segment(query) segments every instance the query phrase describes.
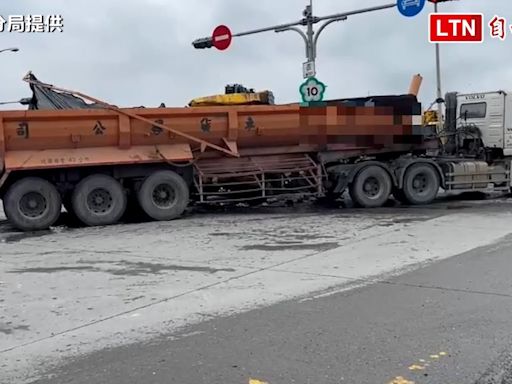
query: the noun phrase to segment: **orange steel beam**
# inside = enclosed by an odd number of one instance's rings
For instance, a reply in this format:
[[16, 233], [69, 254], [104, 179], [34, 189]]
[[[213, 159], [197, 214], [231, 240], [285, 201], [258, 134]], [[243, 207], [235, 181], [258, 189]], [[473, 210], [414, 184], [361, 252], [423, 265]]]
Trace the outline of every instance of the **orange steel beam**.
[[25, 82], [38, 85], [45, 88], [75, 95], [96, 103], [103, 105], [107, 109], [109, 109], [138, 120], [171, 132], [177, 135], [200, 144], [202, 152], [208, 147], [224, 153], [234, 157], [240, 157], [239, 153], [216, 145], [174, 129], [163, 124], [158, 123], [138, 115], [134, 113], [123, 110], [108, 103], [77, 91], [70, 90], [62, 88], [49, 84], [38, 81], [31, 80], [29, 77], [30, 71], [23, 79]]
[[421, 86], [423, 79], [423, 77], [419, 74], [415, 75], [414, 75], [411, 81], [410, 87], [409, 90], [409, 94], [416, 96], [418, 96]]

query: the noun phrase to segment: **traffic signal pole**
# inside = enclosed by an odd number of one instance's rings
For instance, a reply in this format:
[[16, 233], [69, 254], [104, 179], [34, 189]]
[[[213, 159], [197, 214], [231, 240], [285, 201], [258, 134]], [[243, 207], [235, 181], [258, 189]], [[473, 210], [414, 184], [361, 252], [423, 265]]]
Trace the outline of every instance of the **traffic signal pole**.
[[[444, 129], [444, 123], [443, 106], [444, 100], [442, 92], [441, 66], [440, 49], [440, 44], [436, 41], [435, 48], [436, 71], [437, 85], [437, 99], [438, 117], [438, 121], [439, 129], [442, 130]], [[455, 1], [459, 0], [427, 0], [434, 4], [434, 12], [438, 14], [438, 4], [441, 3]]]
[[[303, 10], [303, 19], [294, 22], [257, 29], [238, 33], [231, 35], [234, 37], [239, 37], [261, 33], [271, 31], [278, 32], [293, 31], [298, 33], [303, 39], [305, 43], [306, 58], [308, 62], [313, 64], [313, 76], [316, 76], [315, 64], [317, 53], [317, 46], [320, 35], [327, 26], [335, 22], [347, 20], [349, 16], [397, 7], [396, 1], [395, 3], [356, 10], [348, 12], [335, 14], [321, 17], [314, 16], [312, 0], [310, 0], [310, 4]], [[192, 44], [197, 49], [211, 48], [213, 45], [213, 41], [211, 37], [196, 39]], [[323, 21], [324, 22], [315, 34], [314, 25]], [[300, 28], [300, 26], [306, 27], [306, 32]]]
[[[437, 92], [438, 114], [438, 119], [439, 129], [442, 130], [444, 126], [443, 105], [443, 100], [441, 78], [440, 48], [440, 44], [436, 43], [435, 47], [436, 51], [436, 66], [437, 88]], [[434, 12], [437, 13], [438, 11], [438, 5], [437, 1], [434, 5]]]

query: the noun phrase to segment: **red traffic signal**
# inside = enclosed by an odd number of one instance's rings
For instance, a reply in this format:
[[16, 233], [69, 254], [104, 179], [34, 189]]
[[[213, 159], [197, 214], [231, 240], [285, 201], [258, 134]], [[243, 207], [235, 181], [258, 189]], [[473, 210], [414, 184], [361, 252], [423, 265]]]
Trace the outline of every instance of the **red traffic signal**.
[[427, 0], [430, 2], [435, 3], [439, 3], [451, 1], [455, 1], [453, 0]]
[[198, 49], [203, 49], [210, 48], [213, 46], [213, 42], [211, 37], [205, 37], [207, 38], [203, 38], [197, 39], [192, 43], [195, 48]]

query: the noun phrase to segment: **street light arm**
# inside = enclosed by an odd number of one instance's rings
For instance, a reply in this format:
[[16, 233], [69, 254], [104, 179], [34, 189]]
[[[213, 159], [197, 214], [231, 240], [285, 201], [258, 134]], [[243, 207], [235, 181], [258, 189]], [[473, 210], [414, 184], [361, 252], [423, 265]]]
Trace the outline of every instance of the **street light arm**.
[[276, 33], [288, 31], [294, 31], [300, 34], [303, 39], [305, 43], [306, 49], [306, 56], [308, 56], [309, 46], [308, 39], [305, 33], [300, 29], [296, 27], [279, 27], [281, 28], [276, 28], [275, 31]]
[[[316, 51], [319, 36], [328, 25], [336, 21], [341, 21], [346, 20], [349, 16], [393, 8], [397, 8], [397, 2], [347, 12], [319, 17], [314, 16], [313, 9], [313, 1], [310, 0], [308, 5], [303, 12], [303, 19], [294, 22], [232, 34], [232, 37], [239, 37], [271, 31], [277, 32], [292, 31], [298, 32], [305, 42], [307, 63], [315, 67]], [[193, 42], [193, 46], [197, 49], [210, 48], [213, 46], [213, 37], [198, 39]], [[325, 21], [315, 35], [314, 29], [314, 25], [322, 21]], [[299, 27], [302, 26], [308, 27], [306, 33]], [[438, 1], [451, 1], [449, 0], [435, 0]], [[304, 67], [306, 72], [308, 69]]]
[[278, 32], [286, 30], [291, 27], [304, 24], [302, 20], [294, 22], [278, 25], [249, 31], [233, 34], [233, 37], [238, 37], [243, 36], [260, 33], [263, 32], [274, 31]]
[[[396, 3], [391, 3], [393, 4], [389, 4], [362, 9], [355, 11], [348, 12], [331, 15], [320, 17], [313, 17], [313, 23], [317, 23], [320, 21], [333, 19], [342, 20], [344, 17], [362, 13], [371, 12], [390, 8], [397, 7]], [[233, 37], [237, 37], [249, 35], [263, 32], [272, 31], [280, 31], [285, 30], [290, 27], [301, 25], [306, 25], [306, 18], [298, 21], [254, 30], [233, 34]]]
[[[274, 31], [282, 31], [288, 28], [300, 25], [306, 25], [306, 19], [301, 19], [301, 20], [289, 23], [263, 28], [233, 34], [233, 37], [239, 37], [263, 32]], [[321, 17], [313, 17], [313, 24], [323, 20], [332, 19], [340, 19], [346, 16], [354, 15], [356, 14], [375, 11], [389, 8], [396, 7], [396, 3], [362, 9], [361, 10], [343, 13]]]
[[364, 13], [370, 12], [387, 9], [390, 8], [397, 7], [397, 3], [391, 3], [393, 4], [389, 4], [367, 8], [354, 11], [342, 13], [326, 16], [316, 18], [316, 21], [319, 21], [336, 18], [335, 19], [341, 18], [345, 16], [349, 16]]
[[0, 50], [0, 53], [9, 51], [11, 52], [15, 52], [19, 51], [19, 48], [13, 47], [11, 48], [7, 48]]
[[318, 40], [320, 35], [325, 28], [329, 25], [335, 22], [348, 20], [346, 19], [349, 17], [345, 16], [343, 16], [338, 18], [330, 20], [324, 23], [318, 30], [315, 35], [313, 44], [314, 50], [314, 57], [316, 57], [317, 45]]

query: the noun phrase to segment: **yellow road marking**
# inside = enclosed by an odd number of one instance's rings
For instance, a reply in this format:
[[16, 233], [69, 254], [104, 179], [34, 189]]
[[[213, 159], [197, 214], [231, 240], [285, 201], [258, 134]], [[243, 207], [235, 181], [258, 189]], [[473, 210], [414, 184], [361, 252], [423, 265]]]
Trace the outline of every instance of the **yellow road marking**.
[[267, 382], [258, 380], [256, 379], [250, 379], [249, 382], [249, 384], [268, 384]]
[[[446, 356], [449, 354], [443, 351], [436, 354], [429, 355], [429, 359], [418, 359], [418, 362], [413, 364], [408, 367], [409, 371], [423, 371], [432, 364], [435, 364], [442, 356]], [[386, 384], [415, 384], [415, 382], [407, 379], [402, 376], [397, 376]]]
[[414, 381], [411, 381], [401, 376], [397, 376], [391, 381], [387, 384], [415, 384]]

